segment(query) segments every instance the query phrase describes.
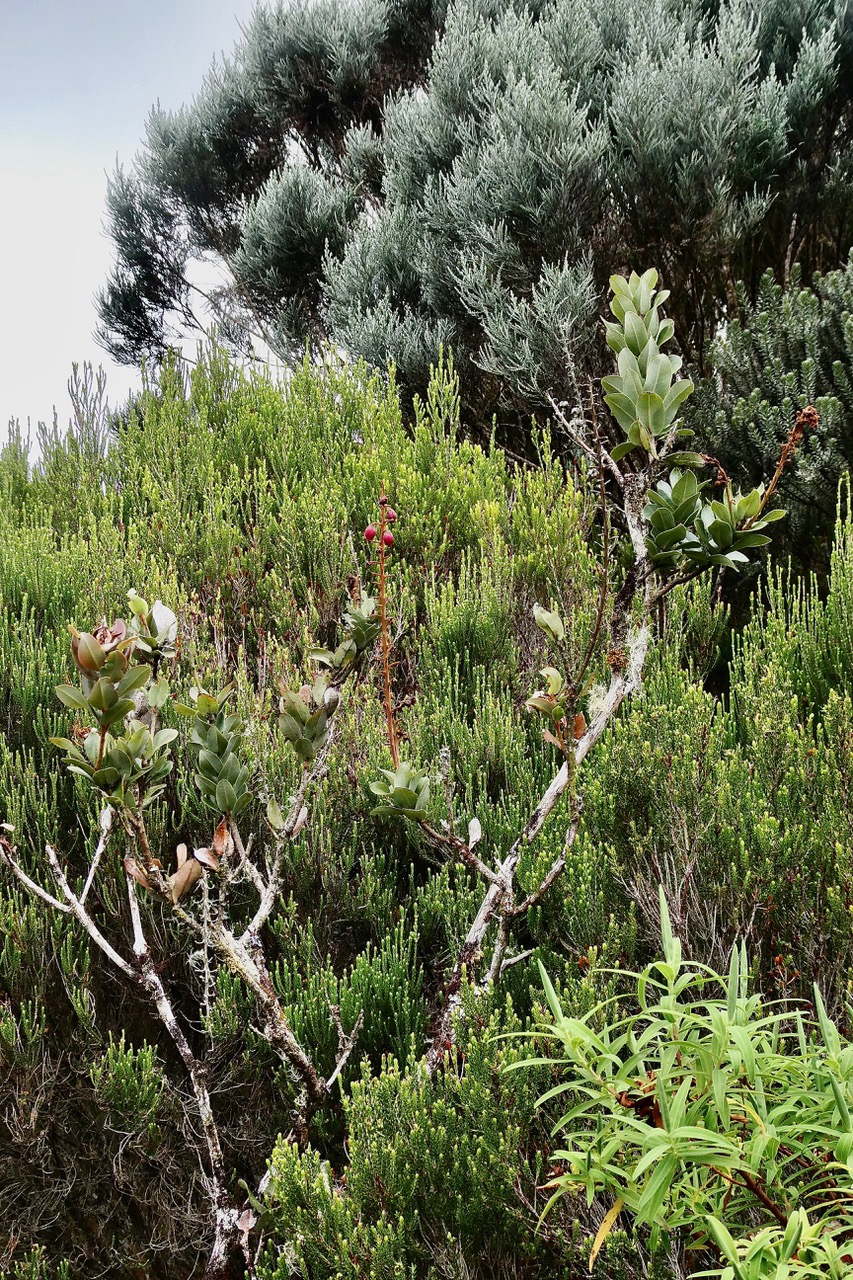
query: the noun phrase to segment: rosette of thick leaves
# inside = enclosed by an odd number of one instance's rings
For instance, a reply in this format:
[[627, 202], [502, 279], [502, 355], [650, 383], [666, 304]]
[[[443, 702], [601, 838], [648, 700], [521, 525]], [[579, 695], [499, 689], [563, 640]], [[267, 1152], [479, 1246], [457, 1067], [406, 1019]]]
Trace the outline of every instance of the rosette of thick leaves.
[[[62, 685], [56, 687], [57, 698], [67, 707], [84, 715], [86, 728], [92, 727], [92, 735], [96, 744], [92, 758], [82, 757], [78, 747], [73, 744], [75, 755], [68, 758], [91, 779], [93, 771], [100, 771], [108, 737], [119, 738], [126, 734], [125, 718], [137, 711], [134, 695], [150, 682], [151, 670], [147, 664], [129, 665], [135, 642], [121, 619], [108, 626], [104, 619], [90, 634], [70, 627], [72, 656], [81, 676], [81, 687]], [[65, 746], [69, 739], [51, 739], [56, 744]], [[103, 780], [95, 784], [104, 788]]]
[[357, 662], [360, 657], [373, 643], [380, 633], [381, 625], [375, 614], [375, 600], [368, 596], [363, 598], [361, 605], [350, 604], [343, 614], [341, 622], [345, 635], [340, 644], [333, 650], [321, 647], [309, 649], [309, 655], [313, 659], [335, 671], [343, 670]]
[[103, 793], [110, 804], [135, 811], [139, 799], [139, 807], [146, 808], [164, 791], [165, 781], [172, 769], [172, 762], [168, 750], [169, 744], [178, 736], [176, 729], [164, 728], [153, 734], [148, 726], [131, 719], [121, 737], [103, 742], [101, 735], [95, 730], [90, 731], [80, 747], [68, 738], [56, 737], [49, 740], [66, 751], [65, 761], [69, 771], [81, 777]]
[[418, 770], [406, 762], [401, 762], [396, 770], [380, 770], [384, 778], [370, 783], [370, 790], [382, 802], [371, 811], [376, 815], [397, 816], [420, 822], [426, 819], [430, 793], [430, 786], [428, 774]]
[[602, 380], [606, 403], [628, 439], [611, 452], [616, 462], [637, 446], [654, 456], [658, 454], [657, 441], [668, 436], [673, 429], [681, 406], [694, 389], [691, 381], [684, 379], [674, 380], [682, 365], [682, 357], [666, 355], [660, 348], [674, 336], [674, 322], [660, 317], [659, 308], [669, 295], [669, 291], [656, 291], [657, 271], [651, 269], [640, 276], [633, 272], [629, 280], [615, 274], [610, 280], [613, 296], [609, 305], [617, 322], [605, 322], [608, 345], [616, 352], [618, 373]]
[[279, 727], [285, 737], [292, 745], [303, 766], [308, 766], [328, 740], [329, 720], [337, 708], [340, 696], [335, 688], [329, 686], [326, 677], [319, 677], [311, 687], [305, 686], [296, 693], [282, 688], [282, 695], [279, 701], [280, 713], [278, 719]]
[[178, 630], [178, 624], [176, 614], [158, 599], [152, 607], [133, 589], [128, 594], [128, 601], [132, 614], [130, 630], [140, 651], [148, 655], [152, 662], [158, 662], [175, 656]]
[[191, 689], [190, 697], [195, 706], [175, 705], [182, 714], [193, 717], [193, 726], [189, 744], [196, 757], [197, 768], [194, 778], [198, 791], [222, 813], [236, 816], [246, 808], [253, 797], [248, 785], [250, 774], [248, 767], [241, 764], [238, 752], [242, 742], [243, 724], [239, 715], [228, 713], [225, 704], [232, 691], [230, 687], [218, 695], [212, 695], [201, 689]]
[[746, 494], [727, 492], [724, 501], [713, 501], [703, 505], [699, 518], [694, 524], [695, 541], [686, 543], [683, 553], [688, 562], [702, 566], [707, 564], [723, 566], [737, 571], [749, 561], [747, 551], [767, 545], [771, 539], [760, 531], [771, 523], [785, 517], [785, 510], [778, 508], [762, 513], [761, 509], [764, 489], [762, 485]]
[[682, 556], [686, 540], [693, 540], [694, 536], [690, 531], [702, 508], [701, 491], [707, 482], [699, 482], [691, 470], [683, 472], [676, 468], [671, 471], [668, 479], [662, 479], [648, 493], [643, 515], [650, 527], [646, 540], [647, 550], [651, 561], [661, 569], [674, 567]]
[[683, 561], [698, 567], [720, 566], [738, 571], [749, 559], [747, 551], [766, 545], [771, 539], [760, 530], [785, 516], [782, 508], [763, 512], [764, 485], [745, 494], [725, 489], [722, 500], [703, 501], [702, 491], [707, 485], [698, 481], [693, 473], [674, 468], [667, 480], [660, 480], [650, 492], [643, 514], [649, 525], [647, 548], [650, 559], [661, 570], [674, 567]]

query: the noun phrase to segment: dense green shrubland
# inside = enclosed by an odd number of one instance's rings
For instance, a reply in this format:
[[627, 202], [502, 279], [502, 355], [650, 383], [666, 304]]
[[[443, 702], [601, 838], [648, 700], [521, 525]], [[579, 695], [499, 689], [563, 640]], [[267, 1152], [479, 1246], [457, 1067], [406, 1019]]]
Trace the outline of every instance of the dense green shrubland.
[[853, 355], [853, 259], [841, 269], [818, 274], [807, 288], [796, 265], [784, 289], [769, 272], [763, 277], [752, 304], [741, 290], [739, 315], [715, 341], [711, 353], [715, 376], [701, 388], [692, 419], [707, 445], [740, 480], [757, 483], [773, 465], [796, 413], [811, 403], [820, 411], [820, 428], [808, 435], [781, 481], [781, 490], [790, 518], [780, 530], [782, 547], [808, 568], [826, 572], [840, 476], [849, 468], [853, 451], [853, 389], [850, 372]]
[[[294, 792], [299, 766], [276, 726], [278, 680], [298, 688], [313, 644], [334, 645], [349, 579], [370, 576], [362, 531], [384, 484], [399, 514], [390, 569], [400, 729], [406, 758], [435, 775], [445, 747], [448, 785], [433, 781], [435, 821], [446, 815], [449, 790], [458, 815], [480, 819], [483, 857], [508, 848], [555, 772], [560, 757], [523, 705], [548, 648], [530, 613], [539, 600], [566, 620], [568, 653], [583, 655], [594, 625], [601, 537], [595, 494], [562, 468], [543, 433], [535, 467], [457, 439], [457, 397], [450, 369], [438, 370], [410, 431], [403, 425], [394, 389], [361, 370], [301, 368], [282, 389], [262, 375], [246, 376], [213, 351], [188, 375], [173, 366], [140, 398], [106, 454], [55, 441], [30, 475], [13, 440], [0, 460], [0, 819], [10, 824], [25, 870], [43, 881], [47, 841], [81, 878], [97, 834], [98, 811], [83, 781], [60, 771], [50, 736], [67, 736], [73, 718], [52, 691], [74, 677], [66, 629], [120, 613], [132, 586], [176, 610], [181, 646], [171, 679], [177, 693], [234, 680], [255, 797], [250, 828], [262, 832], [265, 802]], [[498, 991], [475, 1001], [465, 989], [456, 1050], [430, 1082], [421, 1060], [439, 989], [483, 896], [472, 873], [440, 858], [413, 825], [378, 815], [367, 783], [391, 763], [376, 672], [348, 683], [325, 780], [303, 834], [288, 847], [283, 893], [267, 934], [274, 986], [294, 1031], [326, 1075], [337, 1055], [329, 1002], [349, 1029], [363, 1010], [364, 1028], [342, 1078], [341, 1103], [317, 1115], [308, 1149], [277, 1143], [263, 1216], [262, 1277], [572, 1276], [585, 1264], [596, 1222], [578, 1203], [534, 1231], [549, 1165], [550, 1121], [533, 1107], [549, 1078], [502, 1074], [524, 1051], [493, 1036], [528, 1026], [539, 1001], [537, 977], [526, 962], [509, 969]], [[747, 938], [760, 988], [803, 995], [818, 976], [832, 1010], [841, 1016], [853, 973], [848, 805], [853, 707], [846, 691], [853, 574], [853, 527], [840, 525], [827, 597], [776, 578], [766, 618], [754, 620], [738, 641], [725, 700], [704, 688], [728, 625], [704, 586], [686, 585], [668, 597], [665, 642], [654, 649], [642, 697], [634, 700], [585, 765], [583, 821], [560, 882], [525, 918], [517, 944], [545, 962], [568, 1008], [583, 1012], [601, 997], [601, 979], [586, 977], [590, 952], [621, 964], [639, 962], [659, 939], [658, 881], [691, 957], [715, 961], [737, 935]], [[74, 1275], [187, 1276], [204, 1249], [209, 1224], [196, 1143], [176, 1056], [146, 1006], [63, 916], [53, 915], [2, 876], [0, 1174], [10, 1226], [7, 1273], [42, 1280], [65, 1259]], [[190, 1039], [205, 1056], [230, 1175], [254, 1188], [296, 1105], [296, 1086], [257, 1028], [254, 1005], [224, 967]], [[171, 871], [176, 845], [209, 831], [211, 821], [182, 756], [148, 822], [152, 845]], [[155, 900], [144, 902], [145, 919], [179, 1010], [204, 1008], [204, 963]], [[554, 820], [520, 858], [518, 886], [532, 891], [561, 850], [564, 824]], [[89, 902], [109, 925], [126, 911], [118, 852], [108, 849]], [[638, 1274], [634, 1241], [614, 1231], [597, 1265], [613, 1280]], [[664, 1256], [651, 1259], [654, 1275], [672, 1274]], [[167, 705], [164, 720], [187, 733]]]

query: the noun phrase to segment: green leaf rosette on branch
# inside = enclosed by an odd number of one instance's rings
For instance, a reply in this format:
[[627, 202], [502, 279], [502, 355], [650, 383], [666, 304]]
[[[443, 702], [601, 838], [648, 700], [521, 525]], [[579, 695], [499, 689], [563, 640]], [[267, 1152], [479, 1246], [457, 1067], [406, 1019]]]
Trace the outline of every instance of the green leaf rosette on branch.
[[605, 322], [608, 344], [617, 354], [618, 374], [602, 379], [606, 403], [628, 439], [612, 451], [613, 460], [618, 461], [635, 448], [642, 448], [653, 457], [659, 456], [661, 446], [671, 432], [676, 431], [679, 408], [695, 388], [688, 379], [674, 380], [683, 363], [680, 356], [665, 354], [661, 349], [674, 336], [674, 321], [661, 318], [659, 308], [669, 296], [669, 290], [656, 291], [657, 271], [650, 269], [640, 276], [633, 272], [628, 280], [618, 275], [611, 276], [610, 282], [613, 293], [609, 306], [618, 322]]
[[[167, 749], [178, 733], [173, 729], [157, 729], [153, 715], [144, 718], [153, 706], [162, 705], [158, 684], [149, 688], [153, 676], [150, 653], [143, 652], [143, 662], [130, 664], [140, 642], [133, 628], [120, 619], [108, 626], [105, 618], [92, 632], [80, 632], [70, 627], [72, 657], [81, 676], [81, 687], [68, 684], [56, 687], [61, 703], [85, 717], [89, 723], [76, 729], [76, 741], [66, 737], [52, 737], [51, 742], [64, 750], [68, 771], [86, 780], [114, 806], [134, 812], [151, 804], [161, 793], [173, 766]], [[172, 610], [164, 610], [173, 619]]]
[[297, 693], [282, 687], [279, 703], [280, 711], [278, 723], [283, 735], [291, 744], [303, 767], [308, 767], [327, 743], [329, 738], [329, 723], [340, 702], [340, 695], [325, 676], [319, 676], [312, 686], [303, 686]]
[[430, 795], [429, 775], [406, 762], [401, 762], [396, 770], [380, 770], [384, 777], [369, 784], [371, 792], [382, 802], [372, 810], [375, 815], [403, 817], [412, 821], [419, 822], [426, 820]]
[[200, 793], [210, 805], [225, 815], [236, 816], [243, 812], [251, 801], [252, 793], [249, 788], [250, 770], [240, 762], [239, 754], [244, 728], [241, 716], [227, 711], [226, 704], [233, 691], [233, 686], [227, 686], [219, 695], [213, 695], [199, 688], [193, 688], [190, 692], [191, 705], [176, 704], [176, 708], [181, 714], [194, 718], [189, 745], [196, 758], [195, 783]]

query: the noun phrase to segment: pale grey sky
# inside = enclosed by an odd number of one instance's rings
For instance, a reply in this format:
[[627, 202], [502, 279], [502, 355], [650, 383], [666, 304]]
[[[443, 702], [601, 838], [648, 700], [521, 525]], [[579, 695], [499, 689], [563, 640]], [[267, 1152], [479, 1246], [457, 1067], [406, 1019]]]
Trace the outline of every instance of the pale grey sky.
[[66, 386], [72, 363], [89, 360], [106, 368], [109, 400], [118, 405], [138, 379], [133, 370], [114, 365], [91, 337], [97, 321], [92, 298], [109, 271], [112, 250], [103, 230], [106, 179], [118, 159], [128, 165], [141, 144], [147, 112], [158, 98], [164, 107], [178, 107], [194, 95], [214, 56], [230, 53], [255, 5], [254, 0], [148, 0], [142, 5], [119, 0], [0, 0], [0, 440], [10, 418], [51, 421], [55, 405], [63, 425], [71, 414]]

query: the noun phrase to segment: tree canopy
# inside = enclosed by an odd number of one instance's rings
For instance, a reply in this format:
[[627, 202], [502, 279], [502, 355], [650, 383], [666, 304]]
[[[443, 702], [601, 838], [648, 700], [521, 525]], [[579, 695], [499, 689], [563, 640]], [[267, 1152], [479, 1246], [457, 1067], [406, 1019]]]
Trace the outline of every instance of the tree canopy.
[[[797, 260], [804, 276], [840, 266], [853, 240], [853, 24], [842, 0], [722, 0], [654, 0], [640, 11], [623, 0], [556, 0], [498, 5], [488, 0], [359, 0], [290, 0], [256, 12], [231, 57], [211, 70], [192, 103], [176, 112], [152, 111], [141, 155], [112, 179], [108, 204], [117, 265], [99, 297], [102, 341], [119, 361], [161, 355], [183, 333], [215, 320], [238, 349], [259, 335], [284, 358], [330, 342], [381, 367], [392, 359], [404, 390], [424, 392], [439, 344], [453, 346], [469, 412], [527, 414], [551, 393], [563, 398], [596, 361], [589, 336], [611, 272], [627, 264], [657, 262], [676, 300], [674, 314], [687, 358], [704, 364], [719, 319], [754, 297], [765, 269], [782, 279]], [[194, 263], [213, 257], [224, 269], [223, 287], [201, 298]]]

